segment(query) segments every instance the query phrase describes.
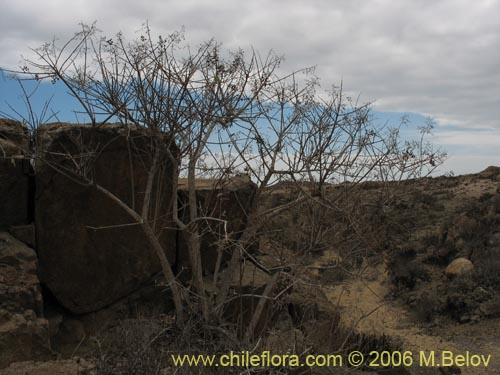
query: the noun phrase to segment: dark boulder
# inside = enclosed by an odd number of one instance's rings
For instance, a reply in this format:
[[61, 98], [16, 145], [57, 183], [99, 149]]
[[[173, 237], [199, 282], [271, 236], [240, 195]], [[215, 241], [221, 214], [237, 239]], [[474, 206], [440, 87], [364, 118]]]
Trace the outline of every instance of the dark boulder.
[[[210, 274], [214, 272], [219, 254], [219, 242], [226, 236], [233, 240], [238, 239], [246, 225], [248, 213], [251, 207], [256, 189], [256, 185], [246, 176], [236, 176], [227, 180], [209, 179], [196, 180], [196, 196], [199, 216], [211, 217], [228, 221], [226, 226], [221, 221], [204, 220], [200, 221], [201, 243], [201, 255], [204, 274]], [[189, 276], [190, 272], [189, 258], [186, 238], [183, 232], [179, 232], [178, 239], [178, 258], [177, 269], [181, 278]], [[187, 205], [188, 199], [187, 180], [179, 178], [179, 215], [185, 223], [189, 222], [188, 218], [189, 212]], [[229, 256], [230, 249], [226, 248], [221, 255], [222, 267]]]
[[29, 220], [29, 199], [30, 177], [31, 168], [30, 161], [25, 157], [28, 153], [29, 143], [29, 136], [27, 127], [16, 121], [5, 119], [0, 119], [0, 228], [15, 225], [26, 224]]
[[[147, 181], [148, 172], [152, 163], [151, 143], [168, 141], [162, 136], [151, 135], [145, 129], [115, 125], [93, 127], [88, 125], [52, 124], [41, 127], [38, 132], [38, 152], [36, 166], [36, 220], [37, 242], [41, 280], [64, 307], [76, 314], [92, 312], [110, 304], [136, 290], [161, 270], [159, 262], [140, 225], [117, 202], [91, 185], [90, 180], [107, 190], [136, 212], [141, 213]], [[166, 155], [161, 155], [161, 164], [155, 177], [151, 203], [150, 220], [155, 219], [154, 228], [170, 262], [175, 263], [175, 234], [171, 220], [172, 198], [172, 167]]]

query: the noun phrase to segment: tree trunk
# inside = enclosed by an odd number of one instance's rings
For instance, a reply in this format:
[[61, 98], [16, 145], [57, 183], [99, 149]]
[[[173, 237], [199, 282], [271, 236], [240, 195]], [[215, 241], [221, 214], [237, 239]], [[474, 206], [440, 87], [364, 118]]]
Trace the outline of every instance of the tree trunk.
[[183, 305], [180, 290], [178, 286], [170, 264], [164, 250], [149, 224], [138, 214], [116, 196], [106, 189], [99, 185], [95, 185], [96, 189], [107, 196], [124, 209], [133, 219], [142, 224], [141, 226], [146, 236], [153, 247], [158, 258], [165, 278], [169, 284], [172, 291], [173, 298], [176, 311], [177, 324], [182, 327], [184, 322]]
[[187, 243], [189, 252], [189, 256], [192, 270], [192, 281], [200, 299], [203, 316], [207, 321], [209, 317], [209, 314], [207, 301], [203, 279], [203, 270], [201, 260], [201, 246], [199, 229], [197, 221], [198, 215], [197, 201], [196, 196], [195, 173], [195, 162], [191, 158], [188, 168], [188, 202], [190, 223], [185, 230], [185, 234], [187, 238]]

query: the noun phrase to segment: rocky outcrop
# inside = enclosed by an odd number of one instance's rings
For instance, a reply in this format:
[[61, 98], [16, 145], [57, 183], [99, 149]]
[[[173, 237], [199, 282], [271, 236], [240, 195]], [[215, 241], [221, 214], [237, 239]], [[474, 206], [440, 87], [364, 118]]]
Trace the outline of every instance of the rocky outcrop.
[[[112, 321], [118, 314], [115, 310], [147, 308], [171, 310], [167, 301], [168, 287], [159, 275], [160, 264], [140, 224], [136, 222], [125, 206], [141, 214], [145, 199], [144, 195], [152, 162], [152, 144], [161, 144], [160, 164], [154, 177], [149, 218], [172, 265], [190, 272], [185, 240], [174, 228], [171, 212], [174, 199], [179, 198], [182, 218], [188, 222], [187, 211], [182, 203], [187, 201], [185, 181], [181, 180], [178, 191], [173, 191], [172, 179], [177, 171], [168, 162], [167, 150], [175, 152], [164, 135], [150, 135], [145, 129], [112, 125], [93, 127], [89, 125], [51, 124], [40, 127], [36, 135], [36, 150], [30, 150], [28, 130], [20, 123], [0, 120], [0, 222], [6, 231], [0, 233], [0, 368], [8, 367], [14, 371], [25, 371], [12, 363], [29, 360], [53, 359], [53, 351], [79, 344], [84, 338], [101, 330], [105, 315]], [[217, 242], [225, 232], [232, 239], [237, 239], [246, 224], [246, 214], [252, 203], [255, 186], [247, 177], [240, 176], [226, 181], [202, 180], [197, 182], [197, 195], [200, 214], [227, 220], [227, 226], [215, 221], [200, 222], [202, 233], [202, 258], [205, 273], [213, 273], [218, 255]], [[43, 305], [40, 283], [43, 284], [49, 307]], [[27, 368], [34, 369], [39, 365], [29, 362]]]
[[489, 179], [494, 181], [498, 181], [498, 177], [500, 176], [500, 167], [496, 166], [489, 166], [484, 170], [476, 174], [477, 177], [484, 179]]
[[[228, 180], [208, 179], [201, 179], [196, 181], [196, 197], [199, 210], [199, 216], [213, 217], [227, 221], [227, 226], [217, 221], [200, 221], [200, 230], [202, 234], [201, 243], [201, 250], [203, 270], [206, 275], [214, 272], [218, 256], [218, 241], [224, 238], [227, 230], [227, 238], [237, 239], [245, 227], [247, 220], [247, 215], [252, 203], [256, 185], [246, 176], [236, 176]], [[182, 277], [189, 273], [189, 259], [186, 238], [183, 233], [179, 231], [178, 240], [178, 256], [177, 269]], [[186, 205], [187, 199], [187, 179], [179, 179], [179, 205], [180, 211], [179, 215], [185, 223], [189, 222], [189, 210]], [[226, 253], [221, 255], [223, 260], [228, 259], [227, 248]]]
[[2, 146], [2, 154], [5, 153], [9, 156], [10, 155], [24, 155], [29, 147], [29, 141], [28, 128], [20, 122], [15, 120], [0, 118], [0, 138]]
[[0, 301], [2, 308], [15, 313], [22, 313], [28, 309], [33, 310], [37, 315], [41, 315], [43, 310], [43, 306], [39, 282], [37, 275], [37, 259], [35, 251], [14, 238], [6, 232], [0, 232], [0, 266], [2, 271], [0, 274]]
[[[36, 231], [41, 280], [63, 306], [76, 315], [95, 311], [127, 295], [138, 288], [160, 270], [159, 262], [140, 225], [128, 214], [126, 210], [107, 195], [96, 189], [90, 182], [98, 184], [138, 213], [142, 210], [149, 169], [152, 165], [150, 147], [151, 143], [166, 141], [158, 136], [151, 136], [143, 129], [113, 125], [94, 127], [87, 125], [52, 124], [41, 127], [38, 132], [38, 152], [36, 168]], [[172, 167], [168, 164], [161, 164], [155, 177], [150, 211], [155, 214], [155, 229], [170, 261], [175, 262], [175, 233], [171, 222], [172, 192]], [[169, 160], [163, 154], [161, 160]]]
[[35, 252], [6, 233], [0, 231], [0, 369], [13, 362], [31, 359], [45, 359], [51, 356], [49, 337], [48, 323], [43, 317], [43, 305], [39, 281], [37, 275], [37, 261]]
[[41, 360], [51, 358], [52, 354], [48, 338], [48, 328], [47, 321], [37, 318], [32, 314], [28, 313], [23, 315], [7, 313], [3, 310], [0, 310], [0, 348], [3, 348], [0, 352], [0, 369], [13, 362], [32, 359], [36, 358]]
[[30, 183], [29, 176], [31, 168], [29, 160], [25, 158], [29, 145], [29, 140], [28, 129], [19, 122], [12, 120], [4, 119], [0, 119], [0, 228], [12, 225], [26, 224], [29, 220], [29, 193]]

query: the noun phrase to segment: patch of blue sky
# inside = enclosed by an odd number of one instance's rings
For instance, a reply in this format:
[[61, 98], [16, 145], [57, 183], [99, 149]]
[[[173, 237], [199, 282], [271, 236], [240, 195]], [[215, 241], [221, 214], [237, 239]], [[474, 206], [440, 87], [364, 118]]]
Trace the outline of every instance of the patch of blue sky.
[[[470, 128], [453, 125], [441, 126], [436, 122], [432, 132], [433, 136], [429, 137], [429, 141], [449, 154], [449, 160], [438, 170], [438, 174], [452, 171], [457, 174], [477, 172], [489, 165], [500, 165], [500, 131], [496, 129], [484, 129]], [[85, 123], [89, 122], [89, 117], [85, 114], [81, 105], [74, 97], [70, 95], [66, 87], [60, 82], [53, 84], [47, 81], [39, 83], [32, 81], [24, 81], [26, 92], [31, 95], [30, 100], [33, 112], [36, 116], [40, 116], [47, 102], [50, 108], [41, 122], [76, 122]], [[18, 82], [9, 78], [7, 74], [0, 72], [0, 117], [11, 117], [16, 119], [29, 118], [29, 110], [26, 104], [26, 99]], [[373, 122], [378, 126], [384, 125], [390, 128], [398, 127], [402, 122], [407, 123], [401, 127], [401, 135], [409, 139], [419, 136], [419, 127], [433, 120], [422, 114], [382, 111], [373, 109], [370, 114]]]
[[[30, 80], [26, 80], [22, 82], [29, 98], [32, 112], [42, 122], [89, 122], [81, 113], [83, 108], [74, 97], [69, 94], [63, 84], [59, 82], [53, 84], [47, 81], [38, 82]], [[5, 117], [11, 117], [20, 120], [30, 118], [30, 110], [26, 101], [26, 97], [18, 81], [10, 78], [7, 74], [0, 72], [0, 116]], [[41, 118], [44, 108], [48, 103], [48, 110], [44, 118]]]

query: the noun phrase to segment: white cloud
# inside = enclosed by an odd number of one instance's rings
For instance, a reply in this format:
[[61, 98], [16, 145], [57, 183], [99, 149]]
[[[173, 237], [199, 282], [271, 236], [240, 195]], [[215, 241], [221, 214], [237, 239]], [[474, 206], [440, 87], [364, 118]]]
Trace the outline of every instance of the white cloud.
[[443, 131], [436, 134], [435, 141], [441, 145], [445, 146], [459, 146], [478, 147], [482, 149], [490, 147], [498, 147], [500, 144], [500, 129], [488, 129], [477, 132], [453, 130], [455, 131]]
[[452, 171], [456, 174], [476, 173], [492, 165], [500, 165], [500, 153], [498, 147], [500, 144], [500, 129], [488, 129], [472, 130], [461, 128], [451, 130], [437, 131], [433, 140], [435, 144], [447, 151], [449, 158], [445, 161], [444, 165], [440, 167], [440, 171]]
[[[264, 54], [271, 48], [287, 57], [283, 69], [291, 70], [318, 64], [317, 72], [325, 86], [342, 81], [351, 93], [361, 93], [361, 100], [368, 101], [376, 100], [375, 106], [378, 110], [412, 112], [432, 116], [442, 125], [458, 125], [482, 132], [486, 128], [500, 128], [500, 0], [440, 0], [272, 0], [239, 1], [235, 0], [213, 0], [209, 2], [198, 0], [152, 0], [145, 2], [133, 0], [82, 0], [69, 2], [61, 0], [36, 1], [32, 0], [3, 1], [0, 16], [0, 66], [17, 66], [20, 54], [27, 54], [27, 46], [35, 47], [55, 36], [65, 39], [76, 31], [78, 22], [97, 20], [100, 28], [111, 34], [121, 30], [131, 35], [147, 20], [155, 32], [170, 32], [186, 26], [186, 40], [195, 45], [213, 36], [230, 48], [253, 46]], [[472, 138], [479, 142], [488, 136]]]

